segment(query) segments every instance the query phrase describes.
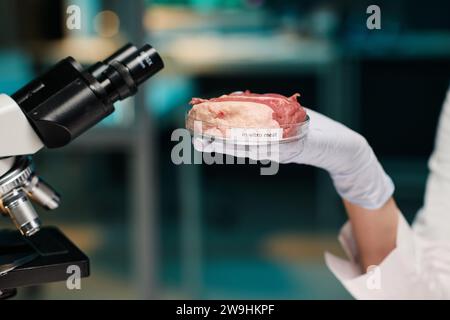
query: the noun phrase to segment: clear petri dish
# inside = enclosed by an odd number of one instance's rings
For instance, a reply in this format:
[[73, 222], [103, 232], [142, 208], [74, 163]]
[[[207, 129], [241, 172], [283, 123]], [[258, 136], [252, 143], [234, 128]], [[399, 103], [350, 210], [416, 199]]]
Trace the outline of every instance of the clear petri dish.
[[219, 119], [213, 122], [209, 122], [193, 118], [186, 114], [185, 125], [194, 137], [201, 138], [238, 145], [257, 145], [282, 144], [301, 140], [306, 137], [309, 127], [310, 119], [307, 114], [305, 121], [300, 123], [286, 124], [279, 127], [274, 127], [270, 128], [264, 127], [232, 127], [224, 123]]

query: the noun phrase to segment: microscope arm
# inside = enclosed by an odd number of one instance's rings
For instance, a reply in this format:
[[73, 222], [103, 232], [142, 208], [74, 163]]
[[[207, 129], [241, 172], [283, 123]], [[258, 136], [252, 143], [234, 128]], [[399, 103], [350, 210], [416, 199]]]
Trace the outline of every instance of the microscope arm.
[[0, 159], [0, 176], [4, 175], [6, 173], [13, 167], [15, 160], [15, 158], [13, 157], [7, 157], [9, 158], [4, 158]]
[[30, 124], [22, 110], [14, 100], [8, 96], [0, 93], [0, 158], [1, 158], [19, 155], [34, 154], [44, 146], [40, 139]]
[[34, 154], [44, 146], [40, 139], [32, 127], [21, 109], [13, 99], [6, 95], [0, 93], [0, 176], [1, 176], [11, 169], [14, 163], [14, 156]]

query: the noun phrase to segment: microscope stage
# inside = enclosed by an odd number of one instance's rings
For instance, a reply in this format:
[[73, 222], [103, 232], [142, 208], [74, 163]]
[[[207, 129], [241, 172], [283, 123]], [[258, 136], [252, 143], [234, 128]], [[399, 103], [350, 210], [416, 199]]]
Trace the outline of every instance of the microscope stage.
[[74, 270], [79, 270], [79, 277], [85, 277], [89, 276], [89, 258], [69, 240], [62, 232], [55, 228], [51, 227], [46, 227], [31, 237], [27, 238], [20, 235], [18, 231], [14, 230], [6, 230], [0, 231], [0, 272], [10, 270], [3, 275], [0, 275], [0, 289], [10, 289], [27, 286], [39, 285], [51, 282], [65, 281], [74, 274]]

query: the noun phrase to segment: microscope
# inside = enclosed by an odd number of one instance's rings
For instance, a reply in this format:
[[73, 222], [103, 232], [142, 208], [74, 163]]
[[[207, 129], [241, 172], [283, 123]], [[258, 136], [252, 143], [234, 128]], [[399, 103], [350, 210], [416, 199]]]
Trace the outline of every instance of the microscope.
[[60, 203], [60, 197], [56, 191], [36, 174], [31, 156], [43, 148], [59, 148], [65, 146], [106, 117], [114, 112], [114, 103], [125, 99], [136, 94], [138, 87], [164, 67], [162, 59], [152, 46], [146, 44], [141, 48], [128, 44], [103, 61], [97, 63], [86, 69], [71, 57], [62, 60], [41, 76], [37, 78], [12, 95], [0, 95], [0, 176], [0, 214], [10, 217], [17, 230], [0, 230], [0, 299], [14, 296], [18, 287], [39, 285], [50, 282], [65, 281], [70, 275], [68, 270], [78, 270], [80, 278], [89, 276], [89, 261], [85, 254], [79, 249], [56, 228], [48, 227], [41, 227], [41, 222], [32, 202], [48, 210], [57, 209]]

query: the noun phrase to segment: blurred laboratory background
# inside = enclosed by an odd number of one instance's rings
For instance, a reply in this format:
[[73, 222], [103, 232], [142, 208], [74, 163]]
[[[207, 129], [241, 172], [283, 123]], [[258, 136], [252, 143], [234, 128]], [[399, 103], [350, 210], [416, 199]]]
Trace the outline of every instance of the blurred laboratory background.
[[[437, 120], [450, 77], [450, 2], [443, 0], [413, 1], [376, 1], [381, 9], [381, 30], [368, 30], [366, 9], [373, 1], [251, 0], [157, 0], [153, 1], [97, 0], [0, 0], [0, 92], [10, 94], [60, 59], [70, 55], [87, 65], [102, 59], [127, 42], [150, 43], [161, 53], [166, 64], [165, 70], [152, 79], [137, 97], [117, 106], [117, 112], [70, 146], [59, 150], [44, 150], [35, 157], [38, 172], [63, 195], [62, 206], [55, 212], [40, 212], [44, 224], [59, 226], [91, 259], [91, 276], [82, 282], [82, 290], [68, 291], [64, 283], [20, 290], [18, 298], [84, 299], [175, 298], [347, 299], [351, 298], [324, 265], [324, 250], [343, 255], [336, 237], [347, 217], [326, 173], [305, 166], [283, 165], [276, 176], [259, 176], [259, 165], [174, 165], [171, 160], [171, 131], [183, 126], [187, 104], [192, 96], [211, 97], [232, 91], [249, 89], [256, 92], [301, 93], [301, 104], [337, 119], [365, 135], [396, 184], [396, 199], [410, 222], [422, 204], [427, 171], [427, 160], [432, 148]], [[81, 30], [67, 30], [68, 5], [81, 7]], [[0, 220], [0, 228], [12, 227], [8, 218]]]

